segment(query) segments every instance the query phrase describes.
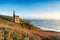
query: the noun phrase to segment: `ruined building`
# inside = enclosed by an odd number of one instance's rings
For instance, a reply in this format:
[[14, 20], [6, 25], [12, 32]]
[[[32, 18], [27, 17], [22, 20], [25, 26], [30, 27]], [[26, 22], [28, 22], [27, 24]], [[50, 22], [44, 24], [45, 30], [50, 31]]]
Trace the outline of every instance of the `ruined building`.
[[20, 17], [15, 15], [15, 10], [13, 10], [13, 22], [18, 23], [20, 23], [19, 18]]

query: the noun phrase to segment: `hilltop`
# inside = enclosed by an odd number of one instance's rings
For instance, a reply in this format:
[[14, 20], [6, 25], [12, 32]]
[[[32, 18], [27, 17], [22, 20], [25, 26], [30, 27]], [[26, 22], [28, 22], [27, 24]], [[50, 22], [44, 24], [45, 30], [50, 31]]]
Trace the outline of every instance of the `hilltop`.
[[37, 27], [32, 24], [27, 20], [21, 19], [20, 17], [20, 23], [17, 23], [13, 22], [12, 18], [13, 20], [13, 17], [4, 15], [0, 15], [0, 40], [60, 40], [60, 33], [58, 32], [49, 31], [45, 31]]

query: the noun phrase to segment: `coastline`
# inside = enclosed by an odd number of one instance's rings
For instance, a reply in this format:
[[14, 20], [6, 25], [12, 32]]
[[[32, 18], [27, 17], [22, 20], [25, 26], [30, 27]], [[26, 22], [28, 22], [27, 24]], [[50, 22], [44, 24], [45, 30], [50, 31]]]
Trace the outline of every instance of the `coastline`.
[[52, 29], [44, 27], [42, 27], [36, 26], [38, 27], [42, 29], [42, 30], [49, 31], [60, 32], [60, 30]]

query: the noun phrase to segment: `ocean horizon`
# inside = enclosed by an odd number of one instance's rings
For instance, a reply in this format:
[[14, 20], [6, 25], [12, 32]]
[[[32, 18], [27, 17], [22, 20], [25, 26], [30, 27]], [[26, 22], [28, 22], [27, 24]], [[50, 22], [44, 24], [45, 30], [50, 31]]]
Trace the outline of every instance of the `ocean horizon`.
[[42, 29], [42, 30], [46, 30], [53, 31], [60, 32], [60, 20], [53, 20], [41, 19], [25, 19], [29, 21], [36, 26]]

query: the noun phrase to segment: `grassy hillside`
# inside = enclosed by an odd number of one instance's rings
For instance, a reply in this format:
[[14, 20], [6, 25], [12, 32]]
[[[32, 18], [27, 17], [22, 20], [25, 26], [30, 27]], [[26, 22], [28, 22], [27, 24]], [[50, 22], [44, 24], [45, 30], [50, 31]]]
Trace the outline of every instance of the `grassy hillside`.
[[0, 40], [60, 40], [60, 33], [58, 32], [45, 31], [35, 26], [28, 21], [26, 20], [24, 20], [20, 18], [20, 23], [16, 23], [12, 22], [13, 20], [11, 19], [14, 19], [10, 16], [0, 15]]
[[[3, 40], [22, 40], [30, 38], [29, 39], [29, 40], [33, 40], [34, 38], [33, 34], [28, 31], [31, 30], [37, 30], [41, 31], [41, 29], [35, 26], [28, 21], [26, 20], [24, 20], [20, 18], [20, 23], [16, 23], [12, 22], [13, 20], [11, 19], [14, 19], [10, 16], [0, 15], [0, 26], [1, 30], [0, 28], [1, 32], [4, 32], [2, 33], [1, 34], [0, 36], [2, 36], [1, 39], [1, 40], [5, 39]], [[5, 33], [6, 31], [7, 33], [8, 34]], [[4, 36], [3, 37], [3, 35], [4, 35]], [[12, 37], [11, 38], [11, 36], [12, 36]]]
[[[18, 24], [22, 25], [20, 26], [28, 29], [39, 29], [39, 30], [41, 29], [37, 27], [32, 24], [27, 20], [26, 20], [20, 18], [20, 23]], [[5, 20], [6, 23], [7, 21], [13, 23], [12, 20], [13, 22], [13, 18], [10, 16], [0, 15], [0, 19]], [[7, 22], [7, 24], [8, 24], [8, 23]]]

